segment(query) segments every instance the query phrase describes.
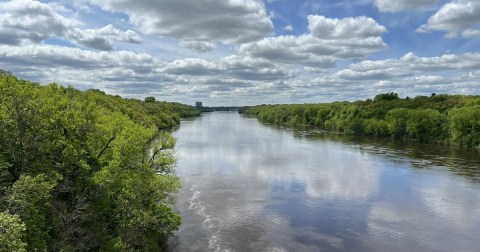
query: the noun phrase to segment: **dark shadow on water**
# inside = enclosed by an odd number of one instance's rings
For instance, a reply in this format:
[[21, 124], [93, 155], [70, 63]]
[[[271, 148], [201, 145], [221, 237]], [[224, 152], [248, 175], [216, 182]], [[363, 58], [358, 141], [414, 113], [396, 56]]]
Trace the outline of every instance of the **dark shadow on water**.
[[413, 168], [424, 169], [446, 169], [455, 174], [466, 177], [476, 182], [480, 182], [480, 150], [473, 148], [435, 144], [420, 143], [406, 140], [396, 140], [391, 138], [387, 138], [338, 134], [322, 130], [312, 127], [300, 127], [291, 129], [268, 125], [269, 127], [273, 127], [289, 131], [291, 131], [296, 138], [314, 141], [333, 141], [341, 143], [375, 155], [381, 155], [390, 159], [395, 162], [410, 162]]

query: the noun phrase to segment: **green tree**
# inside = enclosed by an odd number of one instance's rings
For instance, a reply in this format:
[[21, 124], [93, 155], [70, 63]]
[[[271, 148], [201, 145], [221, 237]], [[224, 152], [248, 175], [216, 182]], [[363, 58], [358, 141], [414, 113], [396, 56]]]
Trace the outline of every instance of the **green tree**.
[[446, 120], [445, 116], [438, 111], [433, 109], [417, 109], [409, 111], [408, 116], [406, 128], [407, 134], [410, 138], [417, 139], [423, 142], [431, 142], [435, 140], [443, 140], [443, 136]]
[[180, 182], [173, 169], [175, 140], [169, 133], [163, 133], [158, 129], [178, 125], [181, 117], [196, 116], [200, 112], [193, 107], [177, 103], [157, 102], [145, 102], [108, 95], [98, 90], [79, 91], [71, 87], [64, 87], [54, 83], [43, 86], [5, 74], [0, 74], [0, 186], [0, 212], [7, 211], [19, 217], [25, 228], [25, 240], [27, 250], [67, 251], [116, 250], [157, 250], [165, 237], [170, 235], [180, 226], [180, 218], [170, 206], [173, 196], [180, 186]]
[[327, 130], [346, 134], [369, 135], [391, 137], [398, 139], [407, 139], [424, 142], [441, 142], [480, 147], [480, 119], [480, 96], [471, 96], [436, 94], [430, 97], [424, 96], [418, 96], [412, 99], [399, 99], [397, 94], [392, 92], [376, 95], [375, 102], [371, 100], [350, 102], [336, 102], [328, 104], [302, 104], [280, 105], [266, 105], [241, 108], [238, 112], [258, 117], [261, 122], [294, 127], [298, 124], [315, 125]]
[[33, 251], [35, 250], [42, 251], [47, 249], [50, 238], [48, 233], [52, 228], [50, 220], [51, 195], [51, 191], [56, 184], [52, 182], [48, 182], [46, 175], [39, 175], [34, 177], [26, 175], [22, 175], [13, 185], [8, 197], [7, 196], [8, 207], [11, 212], [18, 215], [24, 221], [26, 228], [26, 239], [29, 251]]
[[385, 101], [389, 101], [399, 99], [399, 97], [397, 93], [391, 92], [392, 93], [388, 93], [380, 94], [376, 95], [374, 99], [375, 102]]
[[386, 117], [386, 121], [388, 125], [388, 129], [391, 136], [398, 139], [405, 137], [407, 132], [407, 123], [408, 113], [409, 109], [405, 108], [399, 108], [397, 109], [393, 109], [388, 112]]
[[455, 108], [450, 111], [448, 115], [449, 121], [449, 131], [452, 141], [458, 143], [466, 145], [476, 146], [480, 146], [480, 106], [471, 106], [469, 107], [459, 108]]
[[149, 96], [151, 97], [146, 97], [144, 100], [144, 102], [154, 103], [156, 101], [155, 97]]
[[20, 252], [26, 251], [27, 245], [24, 241], [25, 237], [25, 230], [26, 230], [25, 226], [18, 215], [14, 215], [7, 212], [0, 212], [0, 252], [9, 252], [13, 251]]

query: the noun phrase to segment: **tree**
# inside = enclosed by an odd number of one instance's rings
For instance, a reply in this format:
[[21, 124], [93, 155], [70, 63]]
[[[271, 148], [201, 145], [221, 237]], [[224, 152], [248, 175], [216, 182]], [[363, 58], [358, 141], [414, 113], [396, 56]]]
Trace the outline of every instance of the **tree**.
[[12, 73], [9, 71], [5, 71], [7, 70], [0, 69], [0, 75], [11, 76], [12, 76]]
[[466, 145], [476, 146], [476, 147], [480, 146], [480, 106], [472, 106], [461, 108], [455, 108], [448, 112], [449, 124], [449, 133], [451, 138], [453, 142]]
[[241, 108], [240, 113], [256, 116], [262, 122], [294, 127], [297, 122], [309, 125], [316, 125], [327, 130], [349, 134], [356, 134], [382, 136], [389, 136], [398, 139], [410, 139], [415, 141], [452, 143], [469, 146], [480, 147], [480, 96], [470, 96], [437, 94], [433, 93], [431, 97], [423, 96], [417, 96], [413, 98], [399, 99], [397, 94], [392, 92], [377, 95], [374, 101], [336, 102], [328, 104], [302, 104], [280, 105], [267, 105]]
[[152, 154], [144, 145], [157, 133], [156, 128], [145, 128], [132, 122], [121, 120], [109, 120], [117, 125], [112, 125], [112, 129], [117, 128], [116, 137], [112, 146], [105, 155], [107, 162], [105, 167], [94, 175], [93, 181], [101, 190], [101, 199], [99, 203], [103, 209], [103, 213], [110, 222], [118, 223], [111, 231], [111, 235], [115, 234], [127, 245], [135, 249], [155, 251], [159, 249], [158, 238], [170, 235], [180, 226], [180, 218], [168, 204], [171, 199], [171, 193], [176, 192], [180, 185], [178, 177], [173, 174], [172, 165], [175, 160], [168, 151], [174, 147], [175, 141], [168, 133], [161, 133], [158, 142]]
[[173, 164], [175, 160], [173, 153], [175, 139], [168, 133], [160, 133], [159, 128], [177, 125], [182, 117], [199, 115], [199, 111], [192, 107], [178, 103], [156, 102], [145, 102], [108, 95], [98, 90], [81, 91], [55, 84], [41, 85], [0, 73], [0, 212], [8, 212], [19, 218], [21, 225], [25, 226], [23, 241], [28, 251], [53, 251], [144, 250], [157, 251], [161, 239], [172, 234], [180, 224], [180, 218], [170, 206], [173, 196], [180, 186], [180, 180], [174, 173]]
[[26, 228], [24, 223], [23, 223], [18, 215], [11, 214], [7, 212], [0, 212], [0, 252], [9, 252], [11, 251], [22, 252], [26, 251], [27, 245], [24, 241]]
[[408, 111], [410, 111], [406, 108], [397, 108], [399, 109], [394, 109], [389, 111], [387, 114], [386, 119], [390, 135], [398, 139], [402, 138], [406, 136], [407, 128], [406, 130], [407, 125]]
[[146, 97], [144, 100], [144, 102], [154, 103], [156, 101], [155, 97], [149, 96], [151, 97]]
[[407, 135], [411, 138], [419, 140], [423, 142], [431, 142], [437, 140], [443, 140], [443, 135], [444, 131], [443, 129], [446, 125], [446, 117], [436, 110], [432, 109], [416, 109], [408, 111], [408, 117], [406, 127]]
[[37, 250], [42, 251], [48, 248], [48, 244], [50, 237], [48, 233], [52, 227], [52, 223], [50, 221], [51, 191], [55, 185], [55, 183], [47, 181], [47, 177], [44, 175], [39, 175], [34, 177], [27, 175], [23, 175], [13, 184], [9, 196], [7, 197], [8, 207], [11, 212], [20, 216], [25, 223], [27, 229], [26, 232], [26, 239], [29, 251]]
[[391, 92], [392, 93], [388, 93], [380, 94], [376, 95], [374, 99], [375, 102], [386, 101], [394, 100], [399, 99], [399, 97], [397, 93]]

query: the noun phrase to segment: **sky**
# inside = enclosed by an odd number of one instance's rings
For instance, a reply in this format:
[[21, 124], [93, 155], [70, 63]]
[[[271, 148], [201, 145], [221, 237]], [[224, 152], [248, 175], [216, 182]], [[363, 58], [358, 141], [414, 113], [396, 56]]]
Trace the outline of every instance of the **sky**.
[[315, 103], [363, 100], [380, 93], [395, 92], [401, 97], [438, 93], [480, 95], [480, 0], [215, 0], [64, 0], [48, 1], [18, 0], [6, 1], [0, 0], [0, 68], [11, 72], [18, 77], [46, 84], [53, 82], [82, 89], [100, 89], [110, 94], [140, 99], [153, 95], [157, 100], [181, 102], [190, 105], [201, 100], [206, 106], [293, 103]]

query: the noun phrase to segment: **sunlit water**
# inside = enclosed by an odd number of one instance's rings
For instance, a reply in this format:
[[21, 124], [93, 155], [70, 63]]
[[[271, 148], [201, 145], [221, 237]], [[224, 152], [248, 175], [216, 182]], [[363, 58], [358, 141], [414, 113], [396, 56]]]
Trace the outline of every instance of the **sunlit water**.
[[175, 238], [170, 241], [170, 251], [480, 251], [480, 157], [478, 151], [457, 149], [453, 150], [442, 146], [413, 144], [405, 145], [382, 140], [349, 139], [341, 136], [329, 136], [314, 130], [295, 131], [261, 124], [254, 118], [248, 118], [233, 112], [204, 114], [198, 118], [184, 121], [176, 132], [178, 158], [177, 173], [182, 179], [183, 187], [177, 196], [176, 210], [182, 215], [183, 223]]

